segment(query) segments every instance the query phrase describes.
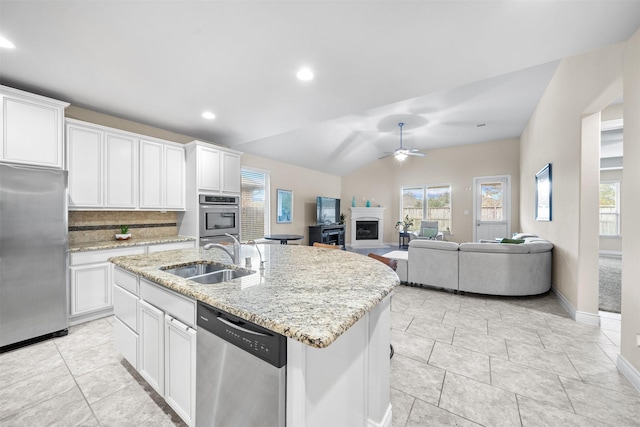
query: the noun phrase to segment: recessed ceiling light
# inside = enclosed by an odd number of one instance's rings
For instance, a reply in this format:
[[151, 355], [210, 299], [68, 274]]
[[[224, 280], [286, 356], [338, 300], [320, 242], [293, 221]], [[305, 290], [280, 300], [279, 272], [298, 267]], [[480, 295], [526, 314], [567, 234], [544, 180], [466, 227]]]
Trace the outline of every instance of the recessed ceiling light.
[[202, 113], [202, 117], [206, 119], [211, 120], [215, 119], [216, 115], [209, 111], [207, 111]]
[[313, 79], [314, 75], [312, 71], [308, 68], [301, 68], [297, 73], [296, 75], [299, 80], [305, 81], [309, 81]]
[[0, 35], [0, 47], [11, 49], [15, 48], [15, 45], [10, 41], [4, 37], [5, 36]]

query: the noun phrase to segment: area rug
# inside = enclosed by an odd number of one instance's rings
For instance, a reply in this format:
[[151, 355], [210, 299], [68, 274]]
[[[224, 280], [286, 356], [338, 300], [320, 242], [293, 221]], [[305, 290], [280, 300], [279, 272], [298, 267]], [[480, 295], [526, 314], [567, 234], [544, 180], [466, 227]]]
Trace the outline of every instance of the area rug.
[[618, 257], [609, 257], [599, 256], [599, 310], [616, 313], [621, 313], [621, 275], [622, 259]]

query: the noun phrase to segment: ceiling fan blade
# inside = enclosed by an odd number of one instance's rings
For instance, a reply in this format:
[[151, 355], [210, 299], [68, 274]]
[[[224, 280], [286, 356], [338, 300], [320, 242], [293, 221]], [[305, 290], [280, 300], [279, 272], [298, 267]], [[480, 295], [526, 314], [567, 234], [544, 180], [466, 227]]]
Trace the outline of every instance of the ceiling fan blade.
[[410, 150], [405, 154], [413, 156], [418, 156], [422, 157], [427, 155], [426, 154], [414, 149], [415, 150]]

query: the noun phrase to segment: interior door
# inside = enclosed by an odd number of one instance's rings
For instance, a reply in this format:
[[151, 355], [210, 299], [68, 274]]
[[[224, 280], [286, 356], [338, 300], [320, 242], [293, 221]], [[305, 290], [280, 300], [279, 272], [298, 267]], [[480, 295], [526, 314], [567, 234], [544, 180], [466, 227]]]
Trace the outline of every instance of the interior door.
[[511, 202], [510, 176], [495, 176], [493, 177], [482, 177], [474, 178], [474, 241], [487, 240], [492, 240], [499, 238], [510, 237], [511, 233], [511, 214], [510, 210]]

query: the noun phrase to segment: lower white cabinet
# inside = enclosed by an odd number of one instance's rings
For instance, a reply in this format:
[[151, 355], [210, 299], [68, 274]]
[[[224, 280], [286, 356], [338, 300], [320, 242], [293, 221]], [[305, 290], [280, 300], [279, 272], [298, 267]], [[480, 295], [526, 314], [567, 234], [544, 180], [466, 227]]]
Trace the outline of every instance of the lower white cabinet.
[[69, 324], [73, 325], [102, 317], [108, 316], [113, 313], [112, 284], [113, 265], [107, 260], [111, 257], [146, 253], [146, 248], [142, 246], [130, 248], [123, 248], [70, 253], [69, 259]]
[[73, 267], [70, 268], [71, 274], [71, 290], [70, 295], [71, 299], [70, 310], [70, 316], [76, 316], [104, 309], [108, 309], [112, 306], [111, 291], [111, 265], [109, 262]]
[[155, 307], [140, 299], [140, 318], [139, 323], [140, 327], [139, 340], [139, 366], [138, 370], [140, 374], [160, 395], [164, 395], [164, 313]]
[[185, 422], [189, 426], [195, 426], [196, 402], [196, 336], [195, 323], [196, 301], [119, 268], [114, 269], [113, 301], [115, 318], [114, 329], [114, 338], [116, 348], [150, 385], [155, 389]]
[[195, 394], [196, 386], [196, 331], [169, 315], [165, 315], [164, 330], [165, 349], [164, 358], [165, 367], [164, 388], [164, 395], [167, 402], [180, 416], [188, 425], [194, 425], [196, 410], [195, 406], [196, 402]]

